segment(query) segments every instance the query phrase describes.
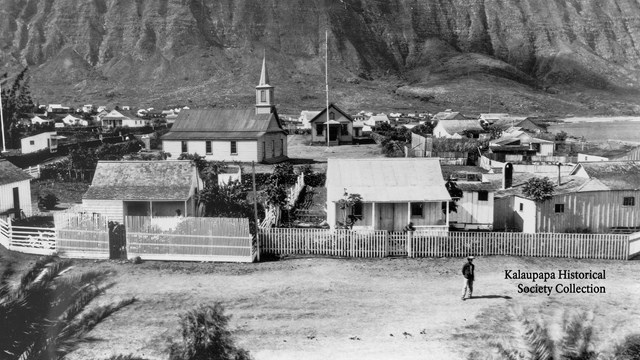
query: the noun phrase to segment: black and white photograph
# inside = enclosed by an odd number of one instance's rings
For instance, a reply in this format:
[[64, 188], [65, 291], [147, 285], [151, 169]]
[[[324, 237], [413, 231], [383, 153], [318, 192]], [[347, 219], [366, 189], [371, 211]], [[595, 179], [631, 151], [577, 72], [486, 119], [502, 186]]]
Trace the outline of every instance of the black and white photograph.
[[0, 0], [0, 360], [421, 360], [640, 360], [640, 0]]

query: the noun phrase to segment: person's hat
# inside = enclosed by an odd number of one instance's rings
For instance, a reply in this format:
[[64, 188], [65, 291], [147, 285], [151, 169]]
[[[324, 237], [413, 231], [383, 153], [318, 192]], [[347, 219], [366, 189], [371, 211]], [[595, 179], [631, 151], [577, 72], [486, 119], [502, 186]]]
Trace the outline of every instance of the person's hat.
[[474, 258], [474, 256], [468, 256], [467, 259], [469, 260], [473, 260]]

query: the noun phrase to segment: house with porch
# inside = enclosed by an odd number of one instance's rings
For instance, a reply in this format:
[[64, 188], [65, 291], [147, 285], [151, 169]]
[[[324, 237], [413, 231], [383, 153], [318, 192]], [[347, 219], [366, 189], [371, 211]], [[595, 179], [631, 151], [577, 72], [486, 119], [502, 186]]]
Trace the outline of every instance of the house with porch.
[[30, 180], [33, 178], [21, 169], [5, 159], [0, 159], [0, 217], [20, 218], [22, 214], [28, 217], [32, 215], [31, 193]]
[[328, 118], [327, 115], [327, 108], [320, 111], [314, 118], [310, 120], [312, 140], [313, 143], [326, 144], [330, 146], [337, 145], [352, 144], [354, 135], [353, 124], [353, 120], [350, 115], [343, 111], [332, 102], [328, 108]]
[[112, 221], [123, 222], [125, 216], [176, 216], [179, 209], [181, 216], [197, 216], [196, 196], [203, 187], [203, 182], [199, 176], [195, 165], [190, 161], [98, 161], [92, 184], [82, 198], [82, 206], [85, 212], [102, 214]]
[[449, 214], [449, 220], [451, 228], [462, 230], [492, 230], [494, 219], [493, 213], [494, 209], [494, 198], [495, 192], [501, 187], [484, 175], [489, 172], [481, 167], [473, 166], [460, 166], [442, 165], [442, 172], [444, 180], [454, 182], [463, 195], [458, 198], [453, 198], [456, 204], [457, 210]]
[[279, 117], [274, 104], [274, 87], [270, 85], [266, 65], [267, 60], [263, 59], [262, 73], [259, 84], [256, 88], [256, 104], [254, 109], [188, 109], [180, 111], [179, 115], [170, 131], [162, 137], [164, 151], [171, 154], [171, 158], [175, 159], [182, 153], [198, 154], [210, 161], [232, 161], [249, 162], [253, 161], [271, 163], [279, 162], [287, 159], [287, 134]]
[[[327, 190], [327, 220], [330, 226], [334, 228], [344, 222], [345, 215], [356, 219], [353, 229], [364, 229], [400, 231], [411, 221], [416, 229], [436, 229], [445, 231], [449, 229], [449, 202], [451, 198], [445, 186], [438, 158], [383, 158], [361, 159], [339, 159], [329, 158], [328, 162], [326, 186]], [[340, 209], [338, 202], [343, 198], [345, 193], [361, 195], [362, 203], [350, 209]]]

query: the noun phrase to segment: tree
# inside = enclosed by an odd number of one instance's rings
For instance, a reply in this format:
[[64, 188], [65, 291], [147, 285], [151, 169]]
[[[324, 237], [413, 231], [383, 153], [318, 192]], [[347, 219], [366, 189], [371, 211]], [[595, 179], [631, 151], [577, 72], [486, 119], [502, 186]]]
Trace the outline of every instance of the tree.
[[70, 275], [71, 261], [65, 260], [59, 261], [50, 256], [39, 259], [21, 278], [17, 286], [12, 286], [9, 280], [15, 274], [11, 263], [7, 264], [0, 274], [0, 324], [4, 324], [0, 329], [0, 357], [16, 359], [62, 359], [82, 342], [87, 340], [86, 335], [99, 323], [116, 311], [134, 302], [134, 297], [118, 302], [96, 307], [87, 312], [86, 307], [112, 284], [104, 284], [108, 273], [93, 271]]
[[247, 360], [251, 359], [249, 352], [241, 348], [236, 345], [231, 332], [228, 328], [229, 324], [230, 316], [224, 314], [224, 308], [218, 301], [213, 305], [201, 305], [196, 308], [189, 311], [180, 317], [180, 323], [182, 330], [182, 340], [171, 345], [170, 350], [170, 360], [207, 360], [211, 359], [222, 360]]
[[216, 183], [207, 185], [198, 195], [198, 201], [204, 209], [205, 216], [218, 217], [246, 217], [252, 219], [253, 209], [252, 204], [247, 201], [246, 196], [246, 191], [240, 182], [236, 181], [232, 181], [224, 186], [220, 186]]
[[264, 192], [266, 199], [266, 203], [272, 206], [281, 207], [285, 205], [287, 201], [287, 193], [284, 184], [280, 185], [278, 178], [275, 174], [272, 174], [264, 185]]
[[[362, 203], [362, 198], [360, 194], [354, 193], [349, 194], [345, 188], [344, 191], [343, 196], [337, 203], [338, 207], [342, 210], [342, 224], [346, 226], [348, 224], [347, 219], [352, 211], [353, 207]], [[352, 224], [356, 219], [352, 219]]]
[[[2, 98], [2, 106], [4, 125], [4, 133], [7, 133], [12, 123], [17, 123], [19, 119], [25, 116], [33, 110], [34, 105], [29, 88], [29, 79], [27, 76], [28, 67], [26, 67], [16, 76], [11, 87], [3, 87], [2, 91], [0, 95]], [[11, 139], [15, 147], [15, 144], [19, 135], [14, 133]], [[0, 82], [8, 76], [5, 73]]]
[[[463, 191], [458, 187], [456, 182], [450, 177], [445, 184], [445, 188], [446, 188], [450, 196], [453, 200], [449, 202], [449, 213], [453, 212], [457, 213], [457, 201], [463, 197]], [[445, 212], [447, 208], [443, 208], [443, 212]]]
[[542, 178], [538, 178], [534, 177], [526, 181], [523, 187], [523, 194], [537, 202], [543, 202], [553, 197], [554, 189], [554, 185], [552, 181], [547, 177]]

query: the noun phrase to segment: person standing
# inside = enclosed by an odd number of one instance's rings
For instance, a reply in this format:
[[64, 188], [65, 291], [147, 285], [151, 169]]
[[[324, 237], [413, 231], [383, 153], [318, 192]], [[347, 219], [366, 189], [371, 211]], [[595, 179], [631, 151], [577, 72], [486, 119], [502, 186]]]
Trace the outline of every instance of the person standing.
[[468, 289], [469, 298], [472, 297], [474, 277], [474, 273], [475, 267], [473, 263], [474, 256], [467, 256], [467, 263], [465, 263], [462, 269], [462, 273], [464, 277], [464, 285], [462, 295], [462, 300], [465, 300], [466, 295]]

